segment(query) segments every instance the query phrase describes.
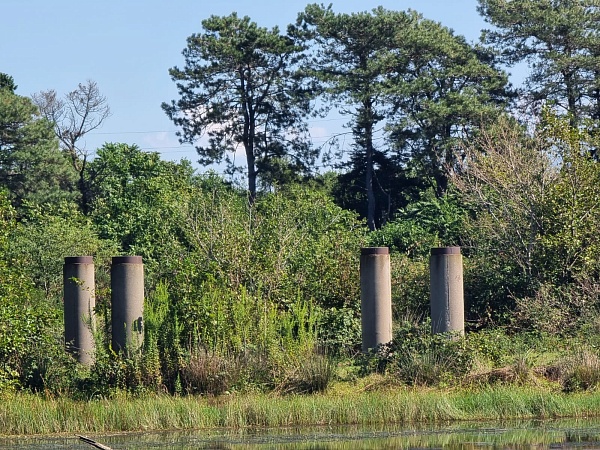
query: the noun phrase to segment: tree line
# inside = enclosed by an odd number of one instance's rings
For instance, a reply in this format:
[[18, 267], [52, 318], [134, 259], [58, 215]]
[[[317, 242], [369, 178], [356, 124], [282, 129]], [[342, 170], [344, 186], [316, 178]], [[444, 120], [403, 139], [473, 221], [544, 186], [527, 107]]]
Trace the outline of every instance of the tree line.
[[[483, 30], [481, 43], [470, 43], [450, 29], [413, 11], [391, 11], [380, 7], [366, 13], [336, 13], [331, 6], [309, 4], [284, 33], [276, 27], [268, 29], [234, 13], [225, 17], [212, 16], [202, 22], [202, 31], [189, 37], [183, 53], [186, 65], [168, 70], [179, 91], [179, 98], [162, 104], [162, 108], [179, 128], [180, 142], [195, 145], [201, 165], [226, 162], [229, 172], [244, 171], [251, 201], [259, 191], [316, 177], [322, 161], [330, 161], [338, 170], [336, 197], [341, 206], [358, 211], [372, 230], [380, 227], [411, 200], [411, 192], [431, 186], [439, 198], [448, 190], [449, 175], [455, 167], [461, 143], [473, 138], [481, 128], [503, 115], [523, 117], [539, 116], [543, 104], [568, 115], [572, 126], [593, 127], [600, 105], [596, 73], [598, 21], [597, 2], [593, 1], [480, 1], [479, 12], [494, 29]], [[86, 171], [90, 150], [80, 148], [84, 135], [100, 126], [111, 113], [95, 82], [89, 81], [60, 99], [53, 89], [33, 95], [32, 101], [46, 119], [53, 124], [62, 152], [68, 156], [74, 171], [81, 209], [86, 213], [90, 202]], [[342, 160], [335, 153], [335, 139], [322, 146], [313, 145], [307, 120], [325, 114], [333, 109], [348, 119], [347, 126], [352, 136], [352, 151]], [[505, 68], [526, 61], [531, 70], [522, 88], [511, 87]], [[240, 147], [245, 151], [245, 166], [236, 166], [232, 157]], [[65, 191], [68, 175], [56, 167], [59, 184]], [[14, 82], [7, 79], [3, 87], [14, 91]], [[14, 169], [4, 163], [4, 173]]]

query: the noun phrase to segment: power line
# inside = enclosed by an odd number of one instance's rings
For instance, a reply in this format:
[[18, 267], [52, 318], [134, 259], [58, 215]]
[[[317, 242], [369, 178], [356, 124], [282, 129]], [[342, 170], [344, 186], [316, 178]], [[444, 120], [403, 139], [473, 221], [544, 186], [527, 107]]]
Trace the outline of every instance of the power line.
[[[159, 151], [162, 153], [180, 153], [192, 151], [196, 151], [196, 147], [191, 145], [185, 146], [164, 146], [152, 147], [140, 146], [140, 149], [145, 150]], [[325, 144], [332, 138], [328, 138], [321, 141], [311, 140], [315, 144]], [[373, 139], [373, 143], [383, 141], [386, 137], [377, 137]], [[346, 147], [345, 135], [343, 141], [339, 148], [343, 148], [342, 149]], [[332, 135], [332, 137], [336, 137], [339, 135]]]
[[[141, 134], [164, 133], [175, 133], [181, 130], [173, 129], [171, 130], [151, 130], [143, 131], [139, 130], [127, 131], [103, 132], [97, 131], [99, 132], [91, 132], [87, 134], [91, 135], [107, 135], [130, 134]], [[315, 120], [310, 120], [306, 123], [317, 123], [337, 121], [348, 120], [348, 118], [344, 117], [338, 118], [323, 119]]]

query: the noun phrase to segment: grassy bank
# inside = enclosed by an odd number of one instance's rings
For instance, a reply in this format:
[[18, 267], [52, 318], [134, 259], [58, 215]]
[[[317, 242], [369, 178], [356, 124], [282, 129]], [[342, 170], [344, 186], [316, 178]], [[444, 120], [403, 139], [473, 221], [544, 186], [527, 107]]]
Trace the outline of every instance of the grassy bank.
[[2, 397], [0, 404], [0, 435], [17, 435], [154, 430], [182, 429], [302, 426], [328, 424], [333, 425], [432, 422], [460, 420], [472, 420], [525, 418], [587, 417], [600, 414], [600, 392], [568, 394], [548, 391], [540, 388], [505, 386], [473, 390], [432, 390], [399, 388], [370, 392], [347, 392], [333, 391], [325, 395], [296, 396], [250, 395], [235, 395], [216, 398], [159, 396], [137, 397], [120, 396], [110, 400], [76, 401], [64, 398], [46, 398], [29, 394], [15, 394]]

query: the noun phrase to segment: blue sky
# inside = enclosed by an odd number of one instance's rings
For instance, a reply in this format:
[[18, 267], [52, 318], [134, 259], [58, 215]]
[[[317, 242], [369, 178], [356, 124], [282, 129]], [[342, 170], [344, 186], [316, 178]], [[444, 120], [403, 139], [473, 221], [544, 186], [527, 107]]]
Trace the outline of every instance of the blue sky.
[[[107, 97], [112, 113], [101, 129], [89, 135], [86, 141], [87, 148], [92, 151], [106, 142], [122, 142], [135, 144], [144, 149], [160, 152], [165, 159], [178, 160], [184, 157], [196, 163], [196, 154], [192, 147], [179, 145], [175, 133], [176, 129], [160, 108], [161, 102], [178, 98], [176, 90], [167, 70], [176, 65], [183, 65], [181, 54], [188, 36], [201, 31], [201, 21], [211, 15], [227, 15], [234, 11], [240, 16], [247, 15], [261, 26], [270, 27], [277, 25], [284, 29], [310, 1], [288, 0], [211, 0], [2, 0], [0, 11], [0, 71], [13, 76], [18, 87], [17, 94], [28, 96], [42, 90], [54, 89], [61, 95], [73, 90], [79, 83], [89, 79], [96, 81], [102, 93]], [[354, 12], [370, 10], [378, 6], [393, 10], [414, 9], [426, 17], [440, 22], [471, 41], [478, 41], [480, 30], [487, 26], [476, 10], [477, 0], [361, 0], [332, 1], [335, 12]], [[321, 141], [340, 128], [344, 120], [330, 118], [311, 122], [315, 142]]]

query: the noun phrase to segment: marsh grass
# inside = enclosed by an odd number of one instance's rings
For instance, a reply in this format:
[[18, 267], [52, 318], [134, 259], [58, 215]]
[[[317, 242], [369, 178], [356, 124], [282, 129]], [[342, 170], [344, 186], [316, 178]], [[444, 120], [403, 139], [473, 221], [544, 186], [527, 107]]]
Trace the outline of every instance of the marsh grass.
[[332, 394], [278, 396], [261, 394], [208, 397], [154, 395], [143, 397], [132, 397], [124, 394], [108, 400], [76, 401], [63, 398], [46, 398], [30, 394], [15, 394], [3, 397], [0, 402], [0, 429], [2, 435], [23, 435], [65, 433], [92, 433], [120, 431], [148, 431], [152, 430], [306, 426], [313, 425], [341, 425], [354, 424], [371, 425], [389, 423], [405, 424], [423, 422], [431, 423], [448, 421], [523, 418], [587, 417], [600, 414], [600, 393], [595, 392], [567, 394], [529, 387], [501, 386], [474, 390], [452, 390], [399, 388], [380, 391], [332, 390]]

